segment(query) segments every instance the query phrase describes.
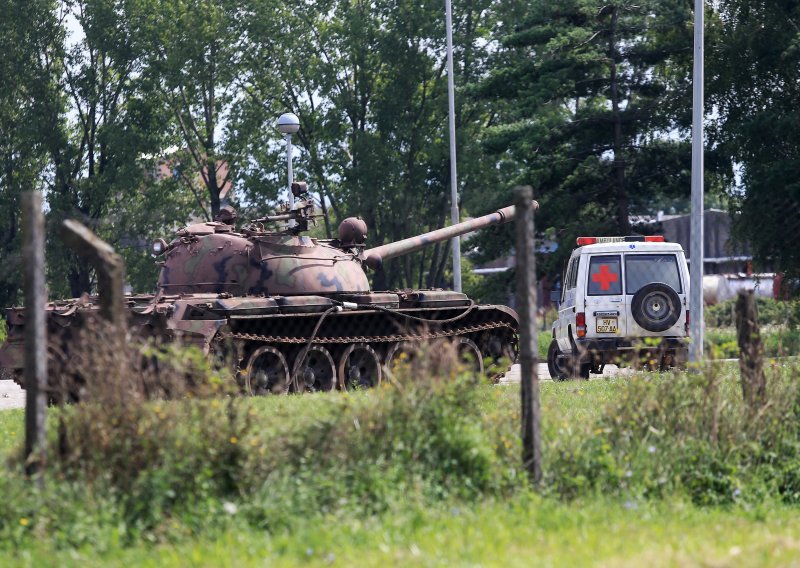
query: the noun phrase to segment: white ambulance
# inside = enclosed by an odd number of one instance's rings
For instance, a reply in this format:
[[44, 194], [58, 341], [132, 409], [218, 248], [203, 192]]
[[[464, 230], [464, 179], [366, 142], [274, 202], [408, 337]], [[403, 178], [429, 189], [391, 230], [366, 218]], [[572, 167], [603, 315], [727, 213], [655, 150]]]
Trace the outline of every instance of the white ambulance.
[[688, 308], [689, 296], [689, 273], [683, 249], [678, 243], [666, 243], [662, 236], [632, 236], [627, 237], [580, 237], [567, 265], [563, 284], [558, 319], [553, 323], [552, 340], [548, 352], [548, 366], [551, 377], [560, 381], [570, 377], [588, 378], [590, 373], [601, 374], [606, 363], [642, 365], [653, 370], [686, 365], [690, 316]]

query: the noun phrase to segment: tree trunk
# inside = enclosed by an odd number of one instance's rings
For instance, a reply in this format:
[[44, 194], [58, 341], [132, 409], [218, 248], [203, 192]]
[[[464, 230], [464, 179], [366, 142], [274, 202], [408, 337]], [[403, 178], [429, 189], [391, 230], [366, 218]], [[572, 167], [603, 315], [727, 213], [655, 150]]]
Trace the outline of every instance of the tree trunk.
[[91, 267], [86, 259], [72, 255], [74, 261], [68, 272], [68, 280], [72, 297], [77, 298], [84, 293], [90, 294], [92, 292], [91, 287]]

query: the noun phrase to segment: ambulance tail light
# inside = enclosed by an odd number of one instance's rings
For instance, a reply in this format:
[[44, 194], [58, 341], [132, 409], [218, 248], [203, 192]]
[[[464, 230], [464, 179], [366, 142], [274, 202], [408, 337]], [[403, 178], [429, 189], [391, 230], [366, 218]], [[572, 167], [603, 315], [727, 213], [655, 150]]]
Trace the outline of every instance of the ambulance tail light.
[[586, 336], [587, 331], [585, 314], [584, 312], [580, 312], [576, 314], [576, 334], [578, 338], [582, 338]]

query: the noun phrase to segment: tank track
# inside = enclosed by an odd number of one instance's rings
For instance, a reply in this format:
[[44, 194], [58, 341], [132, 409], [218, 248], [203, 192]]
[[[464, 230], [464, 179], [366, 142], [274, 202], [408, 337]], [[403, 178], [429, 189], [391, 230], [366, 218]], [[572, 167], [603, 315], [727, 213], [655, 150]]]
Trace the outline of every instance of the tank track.
[[[368, 309], [350, 315], [359, 316], [370, 312], [378, 320], [372, 323], [375, 333], [364, 335], [365, 322], [361, 319], [344, 328], [343, 314], [332, 309], [322, 313], [306, 314], [304, 327], [281, 330], [280, 322], [273, 320], [272, 333], [261, 333], [249, 327], [254, 324], [265, 325], [265, 320], [240, 322], [230, 321], [231, 325], [219, 330], [211, 344], [211, 352], [234, 359], [233, 368], [239, 382], [248, 394], [284, 393], [373, 387], [380, 383], [401, 357], [413, 358], [422, 344], [453, 340], [461, 358], [477, 372], [484, 373], [495, 379], [508, 370], [508, 364], [516, 358], [517, 348], [516, 326], [510, 321], [505, 321], [492, 311], [472, 307], [433, 310], [432, 318], [422, 317], [419, 311], [385, 310], [385, 315], [401, 316], [412, 322], [394, 333], [388, 332], [390, 326], [397, 327], [397, 322], [388, 320]], [[454, 313], [458, 315], [440, 320], [434, 318]], [[349, 330], [360, 327], [363, 333], [353, 333]], [[484, 360], [490, 362], [487, 369]]]
[[[399, 334], [376, 336], [321, 337], [311, 338], [310, 342], [316, 344], [345, 344], [363, 342], [369, 342], [386, 343], [408, 341], [422, 341], [459, 336], [500, 328], [508, 328], [512, 333], [516, 330], [509, 324], [502, 322], [491, 322], [482, 324], [441, 331], [417, 334]], [[223, 332], [216, 341], [222, 341], [230, 339], [268, 343], [295, 344], [304, 344], [309, 343], [309, 338], [252, 334], [246, 333], [227, 333]]]

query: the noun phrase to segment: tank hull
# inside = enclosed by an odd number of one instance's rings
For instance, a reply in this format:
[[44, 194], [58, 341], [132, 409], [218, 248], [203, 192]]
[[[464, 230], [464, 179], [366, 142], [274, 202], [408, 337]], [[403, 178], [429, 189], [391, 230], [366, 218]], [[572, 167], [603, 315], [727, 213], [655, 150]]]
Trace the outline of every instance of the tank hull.
[[[227, 293], [189, 294], [130, 297], [129, 306], [130, 330], [144, 336], [196, 346], [215, 360], [226, 361], [244, 390], [252, 394], [300, 391], [312, 391], [374, 386], [384, 380], [398, 360], [409, 356], [415, 346], [443, 341], [452, 341], [476, 369], [497, 376], [505, 372], [516, 356], [518, 319], [515, 311], [505, 306], [477, 305], [463, 294], [441, 290], [415, 290], [409, 291], [280, 296], [253, 296], [235, 297]], [[90, 297], [48, 304], [48, 329], [53, 352], [69, 353], [71, 332], [98, 313], [97, 298]], [[12, 308], [7, 311], [10, 338], [0, 349], [0, 368], [7, 369], [22, 387], [24, 309]]]

